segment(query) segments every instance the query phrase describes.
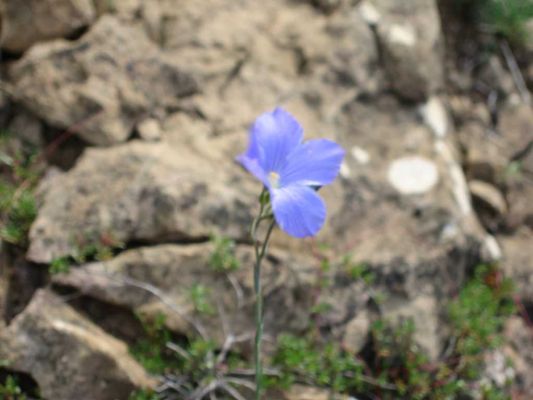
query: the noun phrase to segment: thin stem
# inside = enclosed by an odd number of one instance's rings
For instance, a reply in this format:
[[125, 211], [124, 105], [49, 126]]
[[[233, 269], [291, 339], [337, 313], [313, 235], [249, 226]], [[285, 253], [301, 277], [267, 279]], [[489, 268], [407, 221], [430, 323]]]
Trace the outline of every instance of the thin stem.
[[254, 221], [252, 225], [252, 235], [256, 259], [254, 267], [254, 289], [256, 296], [255, 315], [256, 329], [254, 355], [255, 363], [255, 380], [256, 384], [255, 399], [260, 400], [262, 387], [261, 383], [262, 379], [261, 345], [263, 330], [263, 298], [261, 280], [261, 263], [267, 251], [268, 243], [275, 224], [274, 218], [272, 219], [267, 231], [265, 238], [261, 247], [256, 236], [260, 223], [264, 220], [269, 218], [270, 211], [268, 206], [265, 214], [265, 204], [261, 201], [260, 211], [258, 216]]

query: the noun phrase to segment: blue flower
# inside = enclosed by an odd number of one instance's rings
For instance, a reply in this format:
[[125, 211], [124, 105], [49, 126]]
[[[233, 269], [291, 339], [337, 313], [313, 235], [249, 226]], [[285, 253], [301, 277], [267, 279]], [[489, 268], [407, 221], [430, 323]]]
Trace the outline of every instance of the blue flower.
[[249, 146], [246, 152], [237, 157], [238, 161], [251, 173], [262, 182], [269, 191], [273, 213], [276, 221], [280, 228], [290, 235], [299, 238], [314, 236], [323, 226], [326, 215], [326, 209], [323, 201], [314, 189], [331, 183], [338, 175], [345, 151], [335, 142], [324, 139], [317, 139], [303, 142], [303, 129], [293, 116], [281, 108], [277, 108], [273, 111], [265, 113], [258, 117], [251, 128]]

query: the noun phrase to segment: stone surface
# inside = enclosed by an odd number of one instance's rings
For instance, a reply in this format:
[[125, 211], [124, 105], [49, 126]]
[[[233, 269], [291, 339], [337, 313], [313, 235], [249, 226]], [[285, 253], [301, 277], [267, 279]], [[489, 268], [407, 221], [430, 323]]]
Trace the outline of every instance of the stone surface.
[[138, 133], [141, 139], [148, 141], [156, 141], [161, 139], [161, 128], [160, 124], [157, 120], [152, 118], [148, 118], [140, 123], [137, 127]]
[[233, 162], [223, 165], [213, 163], [187, 148], [175, 149], [163, 143], [132, 142], [107, 149], [87, 149], [74, 168], [65, 175], [56, 177], [47, 183], [42, 206], [31, 228], [28, 256], [32, 261], [49, 262], [58, 257], [77, 253], [87, 245], [101, 243], [107, 237], [119, 242], [152, 242], [174, 240], [190, 240], [204, 238], [215, 232], [238, 238], [247, 238], [255, 192], [249, 187], [250, 182]]
[[374, 17], [375, 28], [382, 54], [384, 66], [391, 86], [400, 96], [406, 99], [416, 101], [422, 101], [426, 99], [443, 85], [443, 40], [436, 0], [414, 0], [407, 2], [399, 2], [395, 0], [365, 0], [375, 7], [378, 17]]
[[530, 374], [533, 367], [533, 333], [531, 325], [527, 325], [525, 321], [518, 316], [514, 316], [507, 321], [505, 328], [505, 335], [509, 343], [504, 350], [506, 356], [511, 360], [516, 376], [512, 389], [513, 397], [519, 400], [525, 400], [531, 397], [533, 390], [533, 376]]
[[[293, 385], [291, 389], [277, 397], [283, 400], [328, 400], [332, 398], [332, 394], [330, 390], [323, 389], [310, 387], [302, 385]], [[350, 400], [350, 397], [337, 394], [334, 394], [334, 398], [337, 400]]]
[[436, 360], [441, 351], [441, 347], [445, 337], [440, 320], [440, 315], [443, 310], [440, 310], [434, 296], [430, 295], [413, 295], [413, 299], [407, 304], [399, 298], [392, 296], [386, 299], [382, 307], [385, 320], [396, 326], [405, 321], [409, 320], [413, 321], [416, 328], [413, 338], [430, 357], [430, 358]]
[[346, 327], [346, 331], [343, 340], [343, 348], [355, 354], [359, 353], [363, 348], [367, 341], [370, 327], [370, 321], [369, 316], [367, 312], [361, 312], [353, 319], [348, 323]]
[[[253, 249], [247, 246], [238, 246], [235, 255], [242, 267], [236, 271], [227, 273], [214, 271], [209, 261], [214, 248], [211, 243], [188, 245], [162, 245], [130, 250], [107, 262], [93, 263], [72, 270], [67, 274], [54, 277], [55, 284], [76, 288], [80, 292], [111, 304], [127, 307], [149, 318], [154, 318], [161, 313], [166, 316], [166, 325], [174, 331], [191, 337], [199, 334], [216, 341], [221, 346], [228, 334], [240, 335], [250, 333], [254, 331], [253, 308]], [[265, 299], [265, 326], [267, 335], [275, 337], [280, 331], [297, 332], [305, 328], [308, 321], [307, 313], [312, 301], [311, 286], [317, 282], [318, 276], [312, 273], [316, 265], [311, 260], [273, 251], [272, 261], [266, 262], [262, 269]], [[191, 292], [199, 287], [205, 288], [206, 311], [198, 313]], [[251, 349], [252, 334], [245, 344]]]
[[503, 260], [502, 264], [504, 273], [513, 280], [516, 287], [519, 298], [529, 305], [533, 305], [533, 249], [530, 248], [533, 241], [533, 231], [524, 227], [512, 235], [499, 235], [498, 240], [502, 246], [503, 256]]
[[495, 187], [485, 182], [478, 180], [472, 180], [468, 183], [472, 196], [482, 201], [495, 212], [501, 215], [506, 214], [507, 210], [507, 205], [503, 196], [501, 192]]
[[421, 194], [428, 192], [437, 184], [439, 178], [437, 168], [435, 164], [429, 160], [418, 156], [411, 156], [394, 160], [391, 164], [388, 173], [388, 179], [392, 186], [401, 193], [406, 195]]
[[132, 391], [139, 387], [151, 387], [154, 383], [131, 357], [125, 344], [110, 336], [77, 313], [60, 298], [45, 290], [40, 290], [35, 295], [32, 301], [25, 310], [14, 319], [5, 331], [0, 331], [0, 359], [8, 360], [9, 368], [29, 374], [38, 382], [43, 398], [62, 400], [80, 399], [85, 400], [95, 399], [112, 400], [119, 398], [127, 398]]
[[111, 16], [102, 16], [86, 35], [76, 42], [54, 41], [36, 46], [10, 68], [10, 78], [17, 89], [15, 99], [50, 125], [60, 128], [70, 128], [89, 143], [100, 145], [112, 144], [124, 141], [131, 135], [137, 119], [156, 110], [164, 110], [180, 105], [180, 98], [194, 93], [197, 89], [196, 82], [190, 73], [167, 59], [147, 37], [141, 29], [126, 24]]
[[3, 10], [2, 17], [2, 33], [0, 39], [1, 47], [6, 50], [18, 53], [25, 51], [35, 43], [52, 39], [69, 37], [92, 23], [96, 17], [95, 9], [91, 0], [3, 0], [0, 6]]

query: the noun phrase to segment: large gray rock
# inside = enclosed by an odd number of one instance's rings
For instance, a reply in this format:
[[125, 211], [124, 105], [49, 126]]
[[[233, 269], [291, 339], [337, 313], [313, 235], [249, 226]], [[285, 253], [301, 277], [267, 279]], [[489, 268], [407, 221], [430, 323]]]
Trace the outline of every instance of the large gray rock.
[[382, 290], [384, 297], [380, 307], [381, 316], [396, 323], [403, 318], [413, 318], [420, 332], [415, 339], [434, 358], [438, 355], [445, 339], [442, 327], [445, 310], [443, 306], [464, 282], [466, 270], [478, 256], [486, 237], [473, 212], [466, 179], [462, 172], [453, 142], [431, 123], [420, 123], [417, 108], [400, 104], [393, 96], [380, 98], [362, 99], [351, 102], [337, 118], [339, 138], [347, 153], [339, 182], [324, 191], [330, 213], [327, 229], [319, 239], [331, 243], [337, 254], [350, 254], [355, 265], [365, 265], [374, 274], [376, 291]]
[[[251, 348], [254, 328], [253, 249], [248, 246], [236, 246], [235, 255], [241, 267], [235, 271], [217, 271], [209, 262], [215, 247], [210, 243], [188, 245], [160, 245], [126, 251], [110, 261], [91, 263], [71, 270], [68, 274], [53, 277], [55, 284], [76, 288], [79, 292], [105, 302], [128, 308], [148, 318], [155, 319], [159, 314], [166, 315], [166, 325], [175, 331], [192, 337], [201, 334], [221, 345], [230, 334], [237, 336], [248, 334], [247, 348]], [[312, 304], [313, 296], [311, 287], [318, 282], [317, 268], [312, 259], [293, 256], [283, 252], [273, 251], [270, 258], [264, 261], [262, 272], [265, 300], [265, 328], [269, 336], [285, 331], [299, 332], [305, 329], [308, 323], [308, 311]], [[200, 288], [204, 295], [194, 297], [194, 288]], [[197, 308], [199, 302], [205, 305], [200, 312]]]
[[502, 246], [503, 255], [502, 266], [505, 274], [512, 279], [516, 288], [517, 294], [521, 300], [529, 306], [533, 304], [533, 251], [530, 244], [533, 242], [533, 231], [524, 226], [523, 228], [511, 235], [500, 235], [498, 239]]
[[219, 233], [238, 238], [246, 238], [256, 195], [249, 185], [251, 181], [247, 180], [230, 158], [226, 165], [213, 163], [187, 148], [173, 148], [165, 143], [156, 144], [135, 141], [108, 149], [88, 149], [71, 171], [46, 183], [43, 204], [31, 229], [28, 256], [32, 261], [49, 262], [58, 257], [76, 254], [87, 245], [100, 243], [104, 237], [110, 237], [120, 242], [140, 241], [147, 242], [200, 239], [208, 237], [211, 233]]
[[281, 104], [293, 111], [310, 131], [329, 133], [320, 127], [320, 121], [331, 118], [343, 102], [361, 91], [375, 93], [382, 83], [378, 60], [378, 53], [371, 29], [366, 25], [356, 9], [348, 5], [330, 16], [319, 13], [307, 4], [277, 0], [263, 2], [259, 7], [256, 1], [250, 0], [234, 3], [221, 0], [183, 1], [179, 7], [163, 6], [160, 29], [163, 45], [168, 56], [185, 63], [193, 69], [202, 83], [202, 95], [194, 97], [191, 102], [195, 110], [199, 111], [215, 136], [238, 132], [240, 136], [258, 114]]
[[365, 0], [360, 6], [369, 23], [374, 26], [377, 37], [382, 54], [382, 60], [391, 86], [401, 97], [414, 101], [423, 101], [443, 85], [443, 38], [437, 4], [435, 0], [413, 0], [406, 2], [391, 0]]
[[11, 52], [23, 52], [37, 42], [66, 37], [87, 26], [95, 19], [96, 13], [92, 0], [2, 0], [0, 7], [2, 14], [2, 33], [0, 39], [0, 47]]
[[127, 398], [132, 391], [139, 387], [150, 387], [154, 384], [139, 364], [129, 355], [127, 347], [124, 343], [110, 336], [77, 313], [60, 298], [45, 290], [40, 290], [35, 295], [32, 301], [24, 311], [15, 318], [5, 331], [0, 331], [0, 359], [8, 361], [9, 368], [29, 374], [36, 380], [43, 398], [62, 400], [78, 399], [83, 400], [114, 400], [118, 398]]
[[197, 89], [196, 80], [175, 63], [167, 60], [153, 43], [147, 38], [142, 29], [126, 24], [111, 16], [102, 16], [86, 35], [76, 42], [54, 41], [36, 46], [10, 68], [10, 77], [15, 89], [15, 99], [49, 124], [61, 128], [70, 128], [85, 140], [92, 144], [105, 145], [124, 141], [132, 134], [134, 125], [142, 116], [164, 111], [169, 108], [176, 108], [180, 103], [180, 98], [194, 93]]
[[513, 316], [506, 322], [505, 327], [504, 334], [507, 340], [507, 343], [504, 349], [506, 359], [510, 360], [512, 364], [512, 368], [515, 372], [516, 378], [513, 382], [513, 395], [518, 399], [529, 399], [533, 393], [533, 377], [531, 373], [533, 366], [533, 333], [530, 325], [519, 316]]

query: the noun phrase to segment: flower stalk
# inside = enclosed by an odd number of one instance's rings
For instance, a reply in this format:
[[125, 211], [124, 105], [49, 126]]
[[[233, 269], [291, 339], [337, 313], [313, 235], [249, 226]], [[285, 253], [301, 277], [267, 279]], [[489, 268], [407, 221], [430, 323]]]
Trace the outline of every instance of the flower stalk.
[[[260, 202], [260, 210], [258, 216], [254, 219], [251, 230], [251, 234], [254, 245], [255, 254], [254, 275], [254, 289], [256, 297], [255, 310], [255, 314], [256, 330], [254, 352], [255, 368], [255, 380], [256, 384], [255, 399], [260, 400], [262, 392], [262, 373], [261, 350], [261, 346], [263, 330], [263, 297], [261, 279], [261, 264], [267, 252], [269, 240], [275, 224], [271, 209], [268, 190], [264, 189], [259, 198]], [[257, 239], [257, 233], [261, 223], [266, 220], [270, 221], [265, 237], [262, 243]]]

